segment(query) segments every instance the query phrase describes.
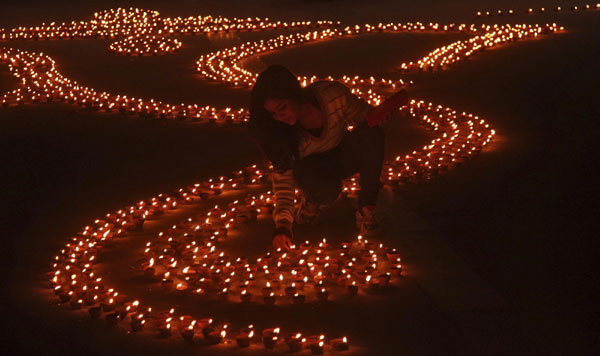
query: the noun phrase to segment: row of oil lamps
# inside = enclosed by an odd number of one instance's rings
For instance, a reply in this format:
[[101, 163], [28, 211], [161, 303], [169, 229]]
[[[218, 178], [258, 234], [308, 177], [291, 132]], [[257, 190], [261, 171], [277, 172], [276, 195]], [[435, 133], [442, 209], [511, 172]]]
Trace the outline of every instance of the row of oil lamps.
[[[552, 11], [557, 12], [562, 12], [568, 10], [572, 12], [578, 12], [594, 10], [600, 10], [600, 2], [595, 4], [575, 5], [571, 5], [570, 7], [566, 8], [559, 6], [552, 7]], [[479, 17], [486, 16], [488, 17], [491, 16], [515, 15], [518, 13], [514, 10], [510, 9], [506, 11], [501, 10], [491, 11], [479, 11], [475, 14]], [[521, 12], [524, 13], [530, 14], [539, 13], [544, 13], [548, 10], [544, 7], [538, 8], [540, 9], [529, 8], [525, 11]]]
[[[416, 62], [403, 63], [398, 66], [401, 71], [419, 70], [423, 71], [439, 69], [445, 69], [449, 66], [474, 54], [485, 49], [516, 40], [536, 37], [541, 34], [549, 34], [564, 30], [555, 24], [542, 26], [536, 25], [463, 25], [450, 24], [445, 26], [435, 23], [423, 24], [418, 23], [366, 25], [360, 26], [346, 27], [342, 29], [328, 29], [301, 34], [283, 35], [266, 41], [248, 42], [239, 46], [201, 56], [197, 63], [197, 70], [203, 77], [217, 81], [231, 84], [235, 86], [252, 87], [256, 79], [256, 74], [242, 68], [238, 63], [243, 59], [258, 54], [308, 42], [375, 32], [447, 32], [470, 33], [476, 35], [468, 40], [454, 42], [449, 45], [438, 48]], [[384, 79], [372, 81], [392, 90], [402, 86], [404, 82], [395, 82], [390, 84]], [[352, 88], [370, 83], [364, 80], [357, 82], [349, 78], [343, 78], [339, 80]], [[299, 77], [300, 82], [305, 86], [317, 78]]]
[[234, 110], [227, 108], [218, 110], [214, 107], [182, 104], [178, 105], [173, 105], [152, 100], [144, 100], [123, 95], [115, 95], [104, 92], [98, 93], [93, 89], [82, 86], [60, 74], [56, 68], [54, 60], [43, 54], [36, 54], [14, 49], [0, 49], [0, 61], [7, 64], [11, 73], [21, 80], [23, 87], [9, 92], [0, 97], [0, 104], [5, 107], [27, 103], [62, 101], [72, 104], [76, 104], [89, 109], [110, 112], [120, 112], [124, 114], [137, 114], [150, 117], [187, 119], [195, 121], [218, 122], [246, 121], [247, 113], [245, 109]]
[[150, 35], [137, 35], [133, 36], [130, 36], [123, 40], [112, 43], [109, 48], [112, 50], [121, 54], [136, 55], [156, 55], [172, 53], [182, 47], [182, 42], [173, 38]]
[[[86, 308], [93, 319], [103, 316], [109, 326], [129, 324], [130, 331], [154, 333], [161, 337], [169, 337], [177, 332], [185, 341], [201, 340], [199, 334], [207, 344], [218, 344], [231, 339], [228, 335], [234, 335], [239, 347], [247, 347], [251, 344], [262, 342], [266, 349], [274, 349], [279, 344], [285, 344], [293, 352], [308, 348], [315, 354], [321, 354], [328, 347], [334, 350], [346, 350], [350, 346], [346, 337], [326, 341], [324, 335], [305, 336], [297, 332], [282, 334], [279, 328], [263, 329], [258, 335], [253, 326], [242, 328], [238, 333], [232, 333], [230, 323], [215, 324], [210, 318], [195, 319], [188, 315], [177, 315], [173, 308], [161, 312], [157, 312], [107, 286], [105, 281], [93, 270], [98, 254], [115, 239], [122, 238], [130, 231], [141, 229], [146, 220], [160, 217], [185, 205], [204, 200], [208, 197], [267, 180], [270, 167], [262, 168], [255, 165], [234, 173], [231, 178], [221, 177], [182, 188], [171, 194], [161, 194], [108, 214], [96, 220], [72, 238], [55, 257], [50, 274], [50, 281], [61, 303], [76, 309]], [[271, 192], [258, 196], [247, 195], [242, 204], [236, 201], [230, 204], [227, 210], [215, 206], [206, 213], [185, 220], [180, 224], [171, 227], [147, 244], [144, 253], [149, 260], [142, 267], [145, 274], [154, 276], [161, 268], [174, 275], [199, 278], [202, 274], [211, 282], [206, 285], [231, 286], [235, 274], [245, 275], [240, 300], [247, 303], [251, 281], [256, 281], [251, 275], [262, 276], [279, 275], [261, 289], [265, 301], [283, 289], [287, 296], [297, 301], [302, 299], [298, 292], [312, 284], [321, 288], [320, 295], [327, 295], [325, 288], [332, 276], [337, 276], [336, 285], [345, 277], [348, 288], [356, 294], [359, 285], [368, 288], [381, 288], [390, 281], [390, 274], [371, 275], [376, 271], [382, 271], [388, 266], [396, 275], [402, 272], [399, 254], [396, 250], [358, 238], [354, 241], [344, 241], [336, 249], [324, 240], [313, 246], [307, 241], [286, 252], [278, 250], [260, 257], [254, 264], [242, 258], [232, 260], [217, 246], [237, 224], [250, 221], [260, 213], [268, 213], [273, 205]], [[343, 260], [346, 275], [323, 273], [335, 261], [341, 265]], [[349, 278], [364, 268], [366, 277], [359, 283], [350, 283]], [[167, 257], [176, 251], [181, 257], [180, 262], [192, 263], [188, 266], [177, 266], [177, 260]], [[299, 278], [298, 286], [288, 285], [284, 274]], [[311, 271], [311, 281], [300, 278], [303, 271]], [[220, 291], [218, 296], [223, 299], [224, 292]], [[356, 253], [358, 258], [350, 256]]]

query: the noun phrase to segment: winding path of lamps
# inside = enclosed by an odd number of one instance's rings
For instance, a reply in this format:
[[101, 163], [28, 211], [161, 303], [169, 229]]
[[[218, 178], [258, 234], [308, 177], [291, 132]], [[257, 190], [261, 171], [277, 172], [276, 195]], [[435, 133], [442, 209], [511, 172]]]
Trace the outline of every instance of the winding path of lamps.
[[[485, 11], [478, 11], [476, 14], [478, 18], [483, 16], [487, 17], [494, 16], [511, 16], [519, 14], [530, 14], [528, 15], [539, 13], [543, 14], [543, 13], [547, 12], [547, 8], [541, 7], [537, 9], [531, 8], [519, 12], [512, 9], [507, 10]], [[600, 10], [600, 3], [594, 4], [572, 5], [568, 7], [559, 6], [555, 6], [549, 9], [554, 12], [587, 12], [595, 10]]]
[[126, 37], [111, 44], [109, 48], [119, 54], [130, 55], [152, 55], [172, 53], [181, 47], [183, 43], [171, 37], [178, 35], [203, 34], [218, 32], [251, 31], [274, 29], [283, 29], [316, 26], [329, 26], [334, 23], [330, 21], [315, 21], [270, 22], [268, 18], [247, 18], [243, 19], [206, 16], [191, 17], [161, 18], [158, 11], [152, 11], [136, 8], [117, 8], [94, 13], [92, 20], [58, 24], [54, 22], [31, 27], [18, 27], [7, 31], [0, 28], [0, 41], [21, 40], [43, 40], [89, 38], [108, 38], [113, 39]]
[[[385, 289], [402, 271], [400, 255], [395, 249], [358, 237], [335, 246], [324, 240], [314, 244], [307, 242], [295, 246], [289, 251], [272, 251], [253, 261], [228, 256], [220, 245], [232, 230], [273, 211], [274, 198], [272, 192], [265, 192], [209, 209], [168, 228], [146, 243], [143, 261], [139, 266], [139, 273], [169, 292], [192, 294], [203, 300], [219, 299], [223, 302], [249, 303], [256, 302], [272, 305], [315, 303], [354, 297], [358, 293]], [[279, 326], [260, 330], [251, 325], [233, 331], [230, 323], [218, 323], [211, 318], [177, 314], [174, 308], [158, 311], [117, 291], [100, 277], [94, 267], [99, 252], [112, 241], [142, 228], [146, 220], [164, 217], [186, 205], [209, 201], [215, 196], [267, 182], [271, 167], [253, 165], [224, 176], [196, 183], [167, 194], [161, 194], [106, 214], [81, 230], [54, 257], [50, 279], [55, 292], [61, 302], [75, 309], [86, 307], [92, 318], [104, 317], [109, 325], [128, 324], [131, 331], [153, 333], [166, 337], [175, 333], [187, 340], [198, 340], [198, 333], [203, 334], [206, 343], [215, 344], [234, 339], [241, 348], [261, 342], [265, 348], [281, 350], [284, 342], [292, 352], [308, 347], [316, 355], [328, 348], [342, 351], [350, 346], [346, 337], [326, 340], [324, 335], [307, 336], [296, 330], [284, 333]], [[239, 62], [247, 57], [297, 44], [376, 32], [454, 32], [474, 35], [470, 39], [456, 42], [436, 49], [418, 61], [400, 64], [398, 68], [401, 72], [442, 70], [487, 48], [514, 41], [562, 31], [557, 25], [448, 25], [415, 23], [366, 25], [349, 27], [333, 26], [333, 22], [319, 21], [316, 25], [330, 28], [254, 42], [202, 56], [197, 62], [197, 70], [205, 78], [245, 88], [251, 88], [257, 75], [241, 67]], [[9, 48], [1, 48], [0, 59], [21, 82], [20, 87], [3, 95], [0, 102], [3, 107], [41, 102], [62, 101], [96, 110], [136, 114], [140, 116], [210, 122], [245, 123], [248, 114], [245, 109], [202, 107], [190, 104], [175, 105], [97, 91], [62, 76], [50, 56]], [[208, 17], [161, 19], [155, 11], [117, 9], [96, 13], [91, 21], [0, 31], [0, 39], [63, 39], [93, 37], [125, 38], [111, 44], [111, 50], [126, 54], [169, 54], [182, 44], [171, 36], [179, 34], [310, 26], [310, 22], [274, 23], [251, 18], [243, 20]], [[480, 152], [496, 133], [479, 117], [422, 101], [413, 100], [401, 110], [437, 134], [436, 138], [423, 148], [385, 163], [381, 179], [393, 185], [426, 180]], [[402, 80], [379, 79], [344, 76], [338, 79], [371, 104], [377, 105], [385, 96], [408, 84]], [[348, 196], [356, 196], [360, 190], [356, 176], [344, 181], [343, 190]], [[315, 77], [299, 77], [303, 86], [320, 79]]]

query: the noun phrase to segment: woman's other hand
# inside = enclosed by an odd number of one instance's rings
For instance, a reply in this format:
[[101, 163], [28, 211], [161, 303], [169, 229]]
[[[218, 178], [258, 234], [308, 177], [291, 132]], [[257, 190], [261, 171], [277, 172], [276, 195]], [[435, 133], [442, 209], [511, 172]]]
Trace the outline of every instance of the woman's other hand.
[[291, 224], [287, 224], [285, 225], [281, 225], [276, 228], [273, 234], [273, 247], [276, 249], [280, 248], [283, 250], [289, 250], [293, 244], [292, 239], [293, 241], [293, 233], [291, 228]]

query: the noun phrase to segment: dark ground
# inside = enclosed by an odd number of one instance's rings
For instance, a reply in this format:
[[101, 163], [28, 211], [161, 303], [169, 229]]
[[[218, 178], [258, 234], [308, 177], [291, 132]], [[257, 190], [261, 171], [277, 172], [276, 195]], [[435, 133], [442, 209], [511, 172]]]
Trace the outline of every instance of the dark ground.
[[[388, 237], [390, 244], [404, 248], [413, 271], [394, 296], [380, 307], [370, 305], [367, 319], [359, 312], [342, 323], [355, 323], [353, 340], [364, 339], [383, 343], [373, 352], [386, 354], [590, 354], [597, 336], [591, 329], [598, 319], [592, 289], [595, 284], [597, 180], [594, 171], [600, 114], [597, 97], [600, 92], [599, 42], [600, 12], [590, 13], [514, 17], [514, 22], [560, 23], [568, 33], [503, 46], [484, 53], [447, 71], [416, 76], [412, 96], [483, 116], [498, 132], [495, 142], [478, 157], [429, 183], [403, 188], [383, 210], [398, 235]], [[260, 152], [239, 127], [213, 127], [90, 113], [69, 106], [54, 104], [0, 110], [0, 143], [2, 234], [3, 344], [13, 354], [114, 354], [166, 352], [166, 344], [140, 342], [88, 322], [78, 314], [53, 306], [44, 288], [44, 272], [53, 253], [75, 232], [95, 217], [139, 199], [231, 171], [261, 159]], [[97, 89], [168, 100], [221, 105], [245, 105], [248, 93], [200, 81], [192, 72], [195, 57], [235, 40], [184, 36], [185, 48], [175, 56], [133, 59], [111, 55], [101, 41], [71, 41], [1, 44], [25, 49], [42, 50], [57, 60], [61, 73]], [[221, 2], [184, 1], [145, 7], [159, 10], [165, 14], [212, 14], [282, 18], [339, 18], [350, 24], [369, 20], [476, 22], [475, 11], [511, 7], [493, 2], [487, 8], [467, 0], [451, 5], [431, 0], [429, 6], [382, 1], [380, 6], [366, 6], [357, 1], [305, 2], [267, 2], [268, 7], [241, 1], [238, 7]], [[302, 74], [354, 73], [393, 76], [394, 64], [416, 57], [443, 43], [445, 37], [400, 35], [309, 45], [264, 56], [249, 67], [279, 62]], [[101, 1], [74, 6], [67, 2], [9, 5], [0, 13], [0, 26], [34, 25], [43, 21], [85, 19], [91, 12], [126, 3]], [[414, 148], [425, 138], [409, 124], [392, 123], [387, 127], [389, 156]], [[5, 67], [0, 69], [0, 92], [14, 88], [15, 82]], [[520, 6], [514, 9], [552, 4], [536, 1]], [[191, 351], [179, 344], [171, 352], [182, 353]], [[343, 58], [323, 61], [314, 58], [330, 57], [344, 53]], [[496, 17], [485, 21], [501, 23], [512, 19]], [[245, 40], [258, 35], [240, 35]], [[330, 313], [345, 313], [343, 308]]]

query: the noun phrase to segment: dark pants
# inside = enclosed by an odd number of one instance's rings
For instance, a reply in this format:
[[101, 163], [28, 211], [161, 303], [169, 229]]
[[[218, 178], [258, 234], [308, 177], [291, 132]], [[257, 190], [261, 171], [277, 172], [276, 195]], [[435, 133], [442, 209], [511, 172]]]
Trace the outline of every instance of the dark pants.
[[327, 204], [333, 202], [340, 193], [342, 186], [342, 180], [351, 176], [356, 173], [360, 173], [360, 181], [361, 189], [359, 197], [359, 206], [375, 205], [378, 193], [381, 187], [380, 178], [382, 169], [384, 152], [384, 129], [378, 126], [371, 128], [365, 122], [346, 134], [338, 146], [326, 152], [310, 155], [295, 162], [293, 170], [294, 178], [297, 184], [304, 193], [308, 201], [319, 204]]

